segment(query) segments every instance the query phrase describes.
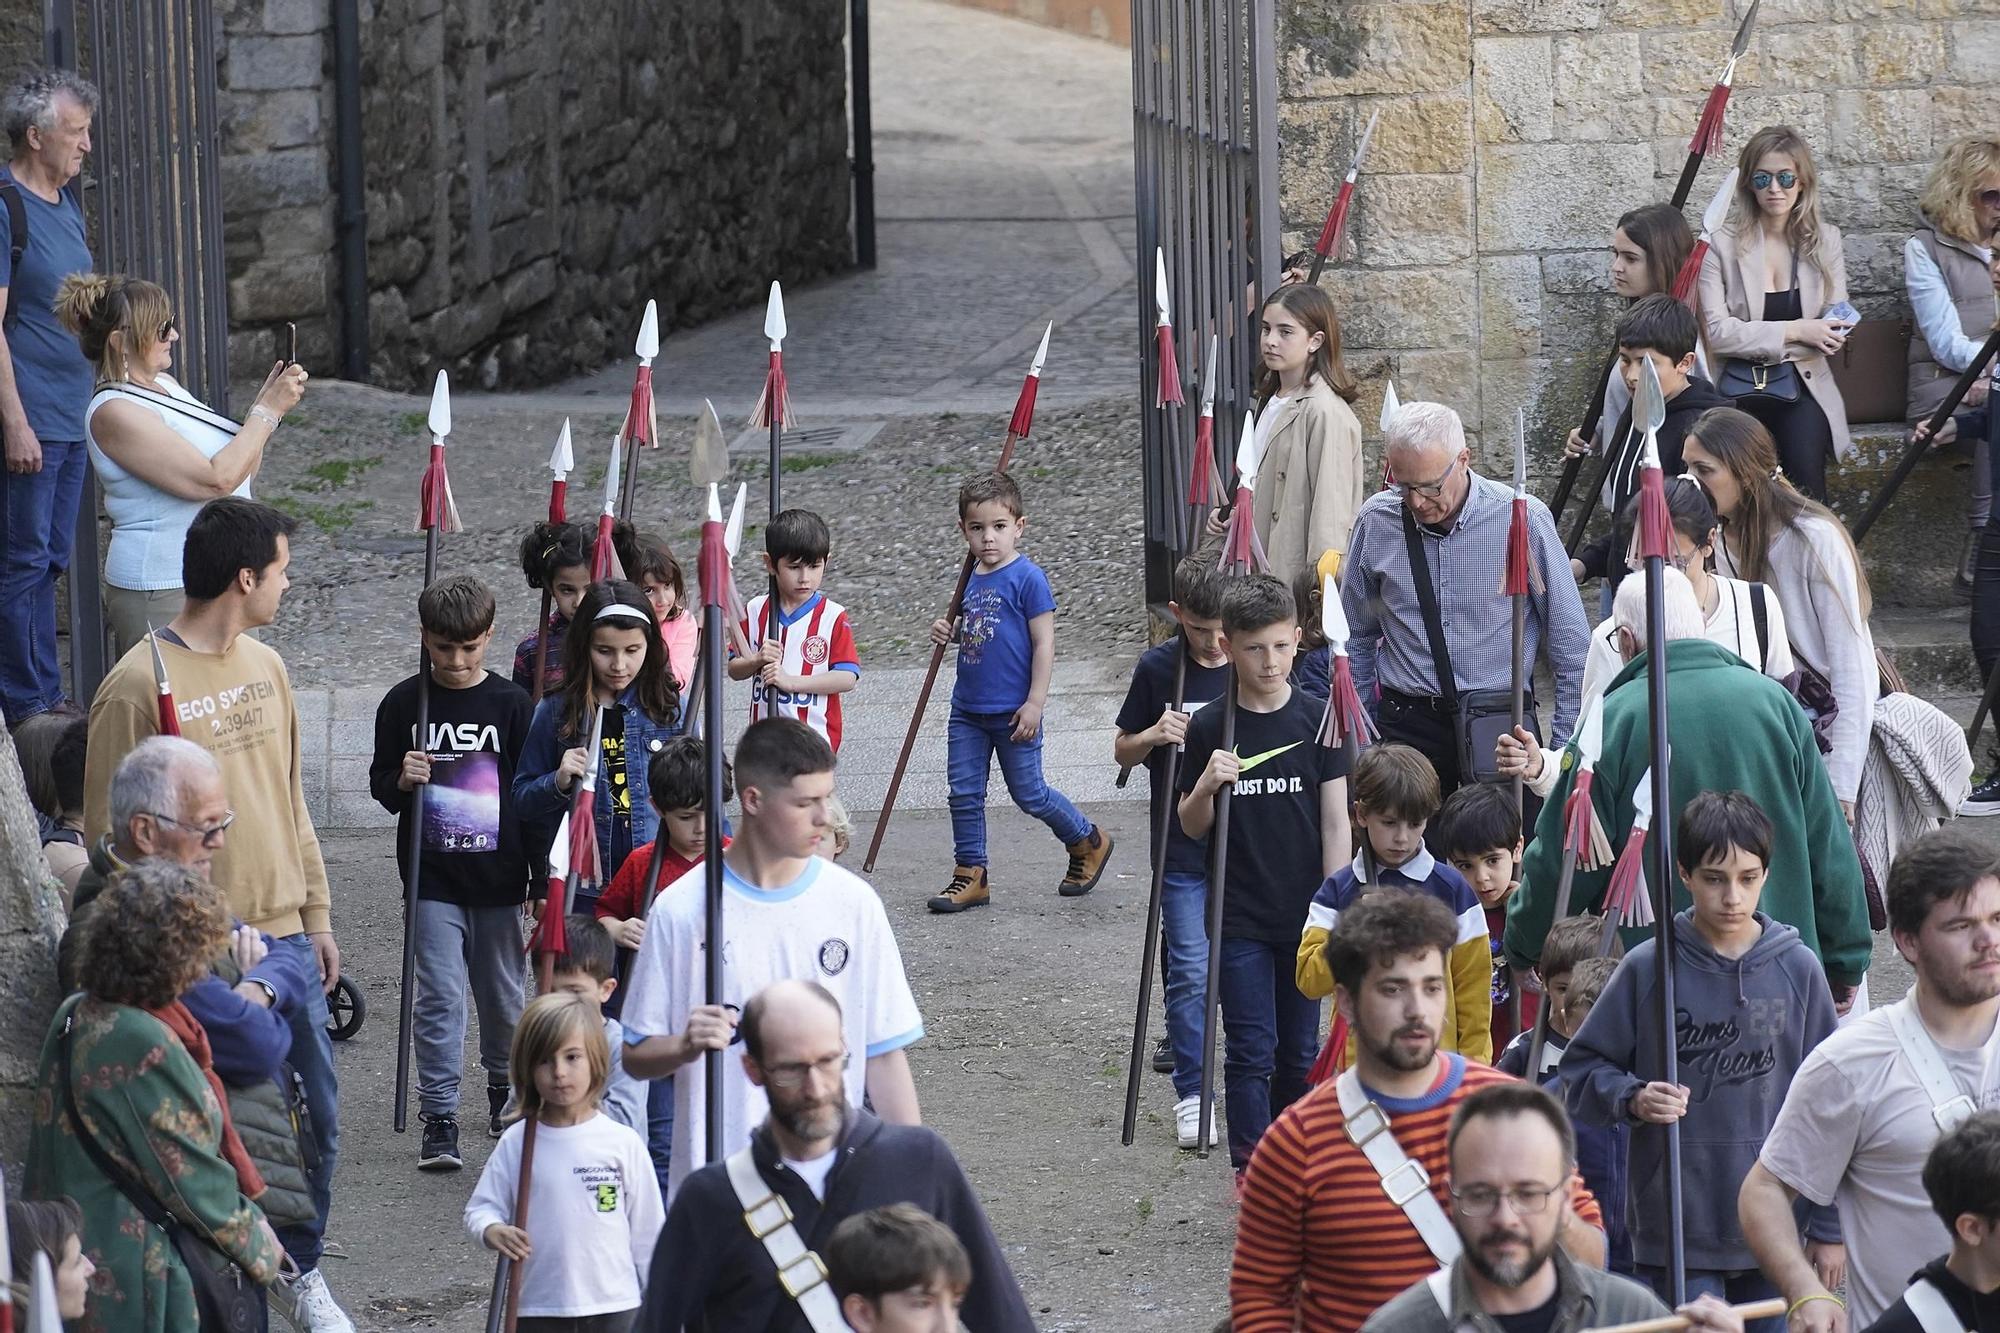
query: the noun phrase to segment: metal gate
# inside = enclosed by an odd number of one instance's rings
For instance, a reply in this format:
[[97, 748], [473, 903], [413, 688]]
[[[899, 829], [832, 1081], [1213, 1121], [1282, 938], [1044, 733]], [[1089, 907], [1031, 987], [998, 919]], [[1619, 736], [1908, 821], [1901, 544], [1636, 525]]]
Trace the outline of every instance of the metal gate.
[[[212, 0], [43, 0], [45, 58], [50, 65], [77, 70], [99, 87], [100, 105], [92, 128], [93, 151], [75, 188], [88, 181], [83, 197], [97, 270], [146, 278], [166, 288], [181, 335], [174, 372], [181, 385], [219, 411], [228, 412], [228, 338]], [[97, 490], [93, 476], [84, 489], [69, 581], [72, 698], [91, 699], [106, 667], [106, 642], [99, 584]]]
[[[1173, 563], [1201, 537], [1185, 499], [1210, 337], [1218, 339], [1214, 444], [1226, 482], [1258, 368], [1254, 318], [1257, 293], [1270, 288], [1281, 271], [1278, 234], [1274, 0], [1132, 0], [1135, 190], [1137, 225], [1147, 600], [1157, 606], [1169, 599]], [[1187, 403], [1156, 410], [1159, 383], [1154, 280], [1156, 248], [1164, 252], [1178, 363]]]

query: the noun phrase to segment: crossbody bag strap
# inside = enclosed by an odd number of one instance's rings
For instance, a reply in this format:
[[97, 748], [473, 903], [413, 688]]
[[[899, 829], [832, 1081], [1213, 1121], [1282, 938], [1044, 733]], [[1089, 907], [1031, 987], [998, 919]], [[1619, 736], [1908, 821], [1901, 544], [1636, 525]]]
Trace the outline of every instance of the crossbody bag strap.
[[108, 390], [125, 395], [153, 406], [170, 411], [233, 436], [244, 428], [242, 423], [215, 411], [197, 402], [187, 401], [128, 382], [107, 386]]
[[793, 1223], [793, 1215], [787, 1203], [764, 1181], [754, 1162], [752, 1147], [746, 1146], [726, 1158], [726, 1172], [741, 1208], [744, 1222], [772, 1260], [780, 1286], [804, 1314], [815, 1333], [845, 1333], [847, 1326], [827, 1278], [827, 1271], [821, 1258], [806, 1246]]
[[1926, 1279], [1917, 1278], [1904, 1293], [1902, 1298], [1924, 1333], [1965, 1333], [1964, 1325], [1942, 1293]]
[[[18, 282], [17, 270], [29, 244], [29, 235], [27, 214], [18, 183], [10, 178], [0, 179], [0, 201], [4, 201], [8, 222], [8, 245], [10, 257], [10, 285]], [[4, 318], [0, 323], [6, 332], [11, 333], [19, 318], [19, 302], [10, 299]]]
[[64, 1105], [80, 1146], [100, 1172], [149, 1222], [171, 1235], [174, 1229], [184, 1225], [107, 1153], [85, 1123], [75, 1095], [72, 1060], [75, 1020], [74, 1004], [65, 1016], [60, 1043], [60, 1068]]
[[1453, 668], [1443, 632], [1437, 598], [1418, 526], [1408, 507], [1403, 507], [1402, 514], [1405, 542], [1413, 581], [1430, 646], [1440, 694], [1448, 710], [1456, 715], [1458, 695]]
[[[1913, 990], [1903, 1002], [1889, 1007], [1889, 1020], [1896, 1031], [1902, 1055], [1918, 1079], [1933, 1107], [1933, 1119], [1941, 1133], [1949, 1133], [1979, 1109], [1974, 1097], [1963, 1092], [1952, 1075], [1935, 1041], [1917, 1013]], [[1983, 1092], [1992, 1064], [1992, 1050], [1989, 1042], [1984, 1074], [1977, 1092]]]
[[1761, 672], [1769, 666], [1770, 648], [1768, 612], [1765, 586], [1759, 582], [1752, 582], [1747, 585], [1753, 624], [1759, 655], [1757, 666]]
[[1367, 1096], [1352, 1066], [1336, 1080], [1336, 1089], [1348, 1139], [1361, 1151], [1380, 1179], [1384, 1193], [1407, 1217], [1441, 1267], [1450, 1266], [1462, 1253], [1462, 1241], [1430, 1189], [1430, 1177], [1423, 1166], [1407, 1156], [1393, 1135], [1387, 1114]]

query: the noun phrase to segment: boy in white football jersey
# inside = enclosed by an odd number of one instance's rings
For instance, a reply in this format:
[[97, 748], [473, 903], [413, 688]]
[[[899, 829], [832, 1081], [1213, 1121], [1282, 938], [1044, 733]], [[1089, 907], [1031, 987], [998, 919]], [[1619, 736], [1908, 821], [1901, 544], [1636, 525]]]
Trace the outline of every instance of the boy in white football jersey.
[[[880, 1118], [895, 1123], [919, 1123], [918, 1102], [904, 1050], [923, 1036], [922, 1022], [880, 899], [868, 883], [819, 855], [830, 848], [828, 806], [834, 787], [834, 756], [827, 742], [802, 722], [782, 718], [757, 721], [744, 731], [733, 759], [741, 817], [725, 855], [723, 989], [714, 1005], [705, 996], [706, 865], [696, 866], [655, 898], [623, 1012], [626, 1069], [637, 1078], [675, 1078], [670, 1191], [706, 1160], [706, 1052], [725, 1051], [733, 1042], [740, 1004], [777, 980], [816, 980], [839, 1000], [849, 1051], [844, 1083], [848, 1103], [859, 1106], [865, 1093]], [[734, 1057], [722, 1061], [725, 1155], [744, 1146], [769, 1105]]]
[[752, 679], [751, 722], [770, 717], [791, 717], [810, 725], [837, 753], [842, 739], [842, 709], [840, 695], [856, 687], [860, 668], [851, 623], [845, 608], [820, 592], [830, 548], [830, 531], [821, 516], [805, 509], [787, 509], [775, 515], [765, 531], [765, 566], [778, 588], [779, 606], [774, 629], [768, 612], [769, 592], [749, 599], [739, 630], [750, 651], [731, 660], [727, 669], [731, 680]]

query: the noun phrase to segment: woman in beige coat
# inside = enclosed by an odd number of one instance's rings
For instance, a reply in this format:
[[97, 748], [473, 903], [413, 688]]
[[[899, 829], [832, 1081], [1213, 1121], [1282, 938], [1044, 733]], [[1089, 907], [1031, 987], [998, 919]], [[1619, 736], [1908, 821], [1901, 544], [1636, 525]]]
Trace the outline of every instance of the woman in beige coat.
[[1256, 530], [1269, 558], [1271, 573], [1289, 586], [1300, 573], [1317, 567], [1322, 577], [1336, 572], [1364, 496], [1360, 424], [1349, 406], [1359, 391], [1342, 364], [1340, 329], [1331, 299], [1315, 285], [1291, 284], [1280, 288], [1263, 307], [1260, 326], [1261, 375], [1256, 429], [1261, 448], [1254, 511]]
[[[1828, 456], [1845, 457], [1852, 449], [1844, 403], [1828, 363], [1853, 325], [1840, 233], [1819, 217], [1816, 174], [1809, 146], [1791, 127], [1777, 126], [1757, 130], [1741, 150], [1736, 198], [1727, 224], [1713, 240], [1700, 274], [1701, 314], [1721, 393], [1738, 396], [1738, 406], [1762, 422], [1775, 439], [1783, 472], [1802, 492], [1824, 502]], [[1769, 392], [1747, 392], [1743, 379], [1769, 385]]]

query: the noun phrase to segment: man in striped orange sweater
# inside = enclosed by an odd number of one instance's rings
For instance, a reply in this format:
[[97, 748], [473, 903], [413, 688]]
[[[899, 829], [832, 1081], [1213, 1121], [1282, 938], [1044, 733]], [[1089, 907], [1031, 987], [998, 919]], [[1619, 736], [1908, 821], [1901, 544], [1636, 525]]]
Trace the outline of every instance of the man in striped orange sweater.
[[[1471, 1092], [1509, 1077], [1437, 1048], [1450, 989], [1447, 957], [1459, 934], [1452, 911], [1432, 898], [1397, 894], [1368, 896], [1343, 913], [1326, 945], [1340, 1012], [1349, 1024], [1357, 1062], [1344, 1078], [1324, 1083], [1286, 1110], [1263, 1135], [1244, 1177], [1230, 1288], [1233, 1333], [1289, 1333], [1300, 1326], [1321, 1333], [1355, 1333], [1374, 1310], [1442, 1265], [1411, 1216], [1389, 1196], [1377, 1167], [1350, 1135], [1340, 1093], [1350, 1081], [1383, 1118], [1402, 1154], [1422, 1169], [1454, 1256], [1457, 1242], [1449, 1227], [1447, 1136], [1452, 1110]], [[1600, 1210], [1579, 1177], [1569, 1181], [1570, 1212], [1557, 1239], [1572, 1259], [1597, 1267], [1604, 1261]]]

